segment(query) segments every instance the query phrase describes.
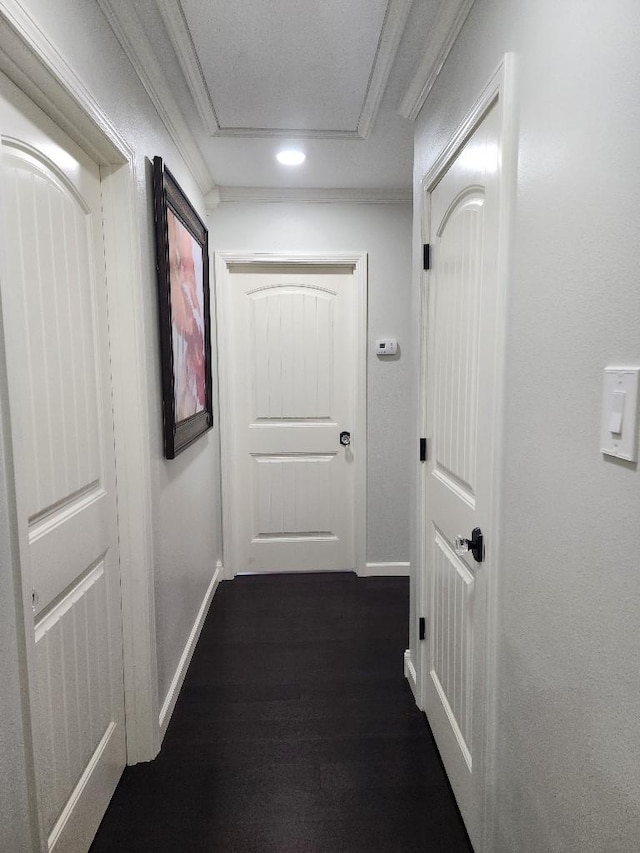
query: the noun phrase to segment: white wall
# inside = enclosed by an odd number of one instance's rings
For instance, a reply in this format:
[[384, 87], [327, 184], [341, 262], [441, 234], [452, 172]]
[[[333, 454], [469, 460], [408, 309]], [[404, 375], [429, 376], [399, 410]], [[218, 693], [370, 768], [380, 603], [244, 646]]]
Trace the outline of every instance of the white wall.
[[421, 179], [507, 50], [516, 52], [520, 69], [519, 156], [513, 266], [509, 295], [503, 545], [500, 603], [497, 785], [497, 837], [490, 853], [614, 853], [632, 853], [640, 844], [640, 564], [636, 542], [640, 512], [640, 478], [637, 466], [605, 459], [599, 452], [602, 370], [606, 364], [640, 363], [640, 262], [637, 189], [640, 184], [640, 7], [636, 0], [478, 0], [416, 125], [415, 198]]
[[163, 458], [157, 309], [150, 160], [156, 155], [161, 155], [204, 219], [203, 195], [182, 160], [97, 4], [83, 0], [23, 0], [23, 4], [93, 95], [116, 128], [135, 151], [137, 213], [140, 221], [143, 274], [140, 282], [145, 306], [145, 349], [149, 381], [148, 385], [150, 437], [159, 699], [162, 704], [221, 553], [217, 431], [212, 431], [170, 463]]
[[[364, 251], [368, 253], [369, 286], [368, 337], [368, 515], [367, 560], [371, 562], [405, 562], [409, 560], [409, 498], [406, 486], [409, 472], [410, 400], [410, 362], [407, 353], [410, 325], [410, 276], [411, 205], [405, 204], [311, 203], [273, 203], [227, 202], [209, 215], [211, 247], [221, 251], [280, 252], [319, 252]], [[402, 351], [399, 360], [380, 360], [372, 351], [375, 337], [396, 336]]]

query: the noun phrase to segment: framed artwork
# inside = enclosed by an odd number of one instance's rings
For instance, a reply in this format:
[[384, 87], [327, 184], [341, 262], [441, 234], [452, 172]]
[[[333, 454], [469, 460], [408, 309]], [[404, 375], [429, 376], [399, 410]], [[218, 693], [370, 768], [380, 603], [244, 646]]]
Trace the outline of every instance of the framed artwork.
[[153, 186], [159, 307], [164, 436], [164, 451], [167, 459], [172, 459], [213, 426], [212, 397], [208, 231], [176, 181], [159, 156], [153, 162]]

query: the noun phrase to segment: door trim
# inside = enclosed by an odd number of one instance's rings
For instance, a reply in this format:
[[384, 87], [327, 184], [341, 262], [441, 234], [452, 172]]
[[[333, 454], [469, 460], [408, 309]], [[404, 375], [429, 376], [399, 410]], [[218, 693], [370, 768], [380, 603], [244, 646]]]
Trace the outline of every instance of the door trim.
[[[429, 242], [430, 226], [430, 194], [492, 106], [499, 101], [502, 109], [500, 130], [501, 146], [497, 267], [498, 287], [496, 353], [496, 391], [494, 405], [494, 426], [491, 487], [492, 519], [487, 535], [492, 551], [492, 573], [488, 579], [484, 673], [486, 689], [485, 735], [482, 747], [483, 789], [482, 848], [477, 853], [492, 850], [495, 831], [495, 757], [497, 714], [496, 704], [497, 686], [497, 652], [499, 610], [498, 597], [499, 580], [502, 574], [501, 533], [501, 490], [503, 463], [505, 376], [506, 304], [511, 265], [511, 237], [517, 174], [517, 145], [516, 104], [517, 71], [515, 54], [507, 53], [488, 83], [422, 181], [420, 190], [422, 242]], [[426, 469], [421, 465], [417, 479], [416, 512], [417, 547], [416, 598], [414, 616], [416, 620], [427, 612], [428, 584], [426, 555], [427, 541], [423, 522], [426, 509]], [[426, 435], [427, 393], [427, 347], [429, 271], [420, 272], [418, 329], [419, 335], [418, 435]], [[418, 640], [415, 663], [417, 703], [424, 710], [428, 660], [425, 645]]]
[[[118, 528], [121, 572], [127, 755], [128, 764], [154, 758], [159, 748], [150, 467], [148, 385], [144, 346], [145, 308], [140, 281], [144, 281], [136, 190], [136, 157], [134, 152], [43, 30], [17, 0], [0, 0], [0, 70], [100, 166], [107, 289], [110, 315], [109, 338], [112, 361], [113, 406], [118, 492]], [[23, 588], [17, 606], [18, 643], [25, 651], [22, 669], [24, 719], [30, 720], [30, 695], [34, 686], [35, 661], [31, 625], [30, 591]], [[31, 807], [37, 824], [37, 799], [32, 780]], [[27, 765], [33, 765], [33, 744], [28, 741]], [[17, 580], [21, 577], [16, 563]]]
[[367, 301], [368, 295], [367, 254], [362, 252], [317, 254], [307, 253], [277, 253], [215, 252], [215, 272], [214, 281], [216, 312], [221, 461], [223, 549], [223, 561], [227, 580], [234, 578], [233, 555], [229, 553], [229, 543], [233, 542], [233, 519], [227, 510], [231, 496], [232, 475], [230, 461], [231, 436], [229, 372], [227, 368], [230, 307], [228, 288], [230, 265], [239, 263], [257, 266], [290, 264], [314, 266], [352, 266], [356, 291], [353, 336], [355, 356], [356, 389], [355, 421], [352, 431], [354, 445], [362, 450], [355, 463], [354, 486], [355, 505], [354, 522], [354, 534], [355, 572], [364, 574], [366, 569], [367, 477], [367, 452], [366, 443], [367, 401], [366, 397], [367, 375], [366, 343], [367, 337]]

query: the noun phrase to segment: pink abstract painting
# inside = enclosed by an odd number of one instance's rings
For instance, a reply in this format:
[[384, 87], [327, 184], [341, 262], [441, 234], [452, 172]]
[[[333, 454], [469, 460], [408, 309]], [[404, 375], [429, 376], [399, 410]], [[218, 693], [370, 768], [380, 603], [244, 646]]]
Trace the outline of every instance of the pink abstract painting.
[[204, 329], [204, 295], [202, 257], [202, 248], [171, 210], [167, 210], [169, 253], [169, 274], [170, 278], [175, 409], [176, 423], [202, 411], [206, 408], [206, 363]]

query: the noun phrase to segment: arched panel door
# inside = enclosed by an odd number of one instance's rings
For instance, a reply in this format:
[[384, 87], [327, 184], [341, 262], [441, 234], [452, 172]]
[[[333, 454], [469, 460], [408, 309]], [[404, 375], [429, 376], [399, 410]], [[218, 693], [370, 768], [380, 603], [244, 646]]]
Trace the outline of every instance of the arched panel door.
[[341, 442], [341, 433], [353, 432], [356, 406], [356, 353], [354, 329], [355, 289], [353, 268], [342, 266], [318, 268], [308, 267], [258, 268], [231, 264], [225, 284], [230, 309], [229, 350], [224, 359], [231, 374], [228, 378], [233, 439], [228, 513], [232, 512], [233, 543], [225, 558], [232, 572], [339, 570], [354, 570], [354, 458], [363, 449]]
[[481, 850], [487, 731], [487, 618], [490, 583], [494, 572], [495, 543], [487, 536], [495, 527], [494, 463], [495, 455], [499, 278], [498, 272], [500, 103], [494, 103], [453, 157], [426, 199], [429, 205], [432, 266], [428, 277], [429, 299], [427, 330], [427, 432], [431, 447], [425, 473], [425, 512], [423, 535], [425, 568], [425, 603], [428, 622], [424, 660], [424, 689], [425, 709], [472, 842]]
[[51, 850], [87, 850], [125, 764], [123, 669], [112, 408], [99, 168], [4, 77], [0, 77], [2, 264], [0, 276], [23, 583], [33, 596], [33, 618], [27, 640], [32, 649], [31, 706], [41, 827]]

